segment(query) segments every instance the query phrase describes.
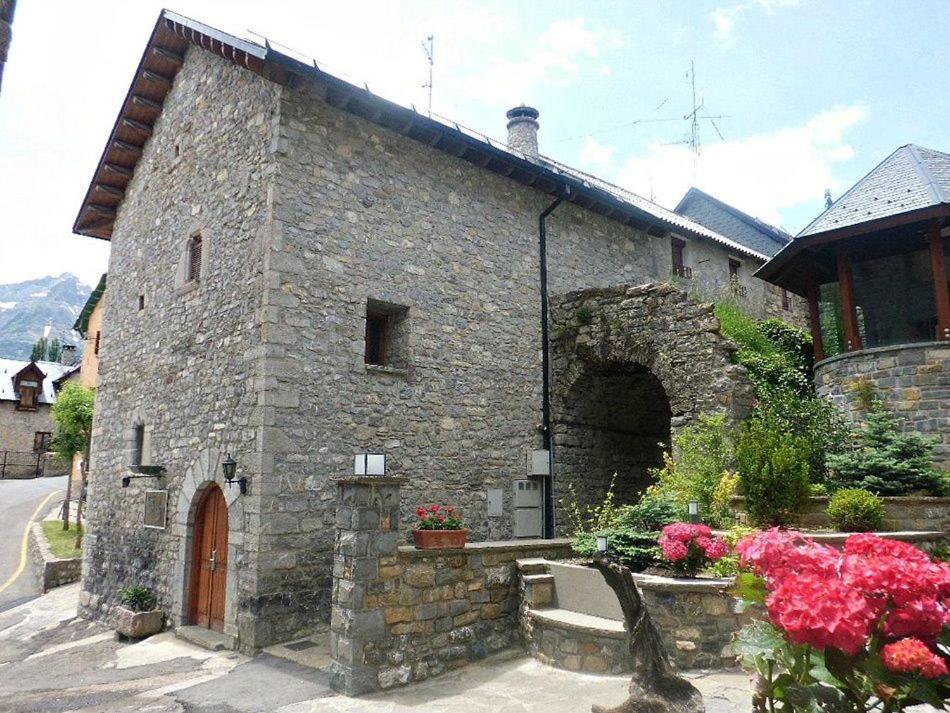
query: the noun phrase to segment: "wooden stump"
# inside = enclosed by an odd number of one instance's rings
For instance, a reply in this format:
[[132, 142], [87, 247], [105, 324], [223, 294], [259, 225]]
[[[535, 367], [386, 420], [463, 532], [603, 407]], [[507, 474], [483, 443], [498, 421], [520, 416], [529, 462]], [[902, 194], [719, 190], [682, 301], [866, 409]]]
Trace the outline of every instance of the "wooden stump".
[[630, 570], [624, 566], [596, 556], [594, 563], [617, 596], [624, 615], [629, 633], [629, 648], [633, 665], [633, 672], [628, 699], [618, 706], [610, 708], [594, 705], [592, 709], [593, 713], [704, 713], [705, 709], [700, 692], [689, 682], [677, 674], [666, 652], [659, 634], [645, 606]]

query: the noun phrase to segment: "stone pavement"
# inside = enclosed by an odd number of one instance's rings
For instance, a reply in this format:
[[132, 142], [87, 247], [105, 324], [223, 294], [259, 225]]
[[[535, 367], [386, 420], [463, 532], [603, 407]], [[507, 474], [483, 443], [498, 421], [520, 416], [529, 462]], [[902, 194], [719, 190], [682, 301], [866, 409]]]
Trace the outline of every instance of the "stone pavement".
[[[75, 617], [78, 585], [70, 585], [0, 614], [0, 710], [21, 713], [56, 711], [170, 713], [304, 713], [328, 711], [371, 713], [455, 710], [465, 712], [573, 713], [589, 711], [591, 703], [614, 704], [625, 699], [626, 677], [577, 674], [546, 667], [514, 650], [416, 685], [357, 699], [340, 696], [329, 689], [327, 673], [298, 663], [308, 658], [300, 655], [296, 661], [276, 655], [283, 647], [274, 647], [252, 659], [232, 652], [210, 652], [187, 643], [167, 632], [135, 644], [117, 642], [108, 628]], [[695, 682], [705, 696], [708, 713], [735, 713], [749, 711], [748, 681], [742, 673], [696, 675]], [[325, 661], [325, 648], [318, 645], [310, 661]]]

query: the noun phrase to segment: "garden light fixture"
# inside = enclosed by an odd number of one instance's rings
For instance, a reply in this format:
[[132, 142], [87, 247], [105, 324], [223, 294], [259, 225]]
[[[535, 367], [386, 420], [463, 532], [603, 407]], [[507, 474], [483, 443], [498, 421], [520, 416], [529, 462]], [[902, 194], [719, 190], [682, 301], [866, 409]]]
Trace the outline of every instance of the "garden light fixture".
[[596, 538], [596, 543], [597, 551], [601, 557], [605, 557], [607, 552], [608, 546], [608, 538], [604, 535], [597, 535]]
[[689, 522], [696, 525], [699, 521], [699, 505], [698, 501], [692, 500], [688, 502], [688, 508]]

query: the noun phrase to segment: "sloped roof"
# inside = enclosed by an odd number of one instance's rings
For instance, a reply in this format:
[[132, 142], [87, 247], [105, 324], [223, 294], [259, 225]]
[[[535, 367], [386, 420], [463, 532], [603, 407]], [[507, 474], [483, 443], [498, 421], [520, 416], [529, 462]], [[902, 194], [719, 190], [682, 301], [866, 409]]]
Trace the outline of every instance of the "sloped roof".
[[764, 261], [768, 257], [645, 199], [602, 180], [550, 160], [534, 158], [451, 121], [424, 115], [374, 94], [366, 87], [359, 87], [319, 69], [315, 61], [279, 51], [269, 41], [262, 44], [234, 36], [167, 10], [161, 11], [75, 221], [74, 233], [108, 240], [127, 187], [189, 46], [195, 45], [277, 83], [289, 86], [298, 76], [324, 85], [326, 103], [369, 121], [551, 195], [562, 196], [584, 208], [630, 226], [658, 234], [674, 232], [687, 237], [710, 240]]
[[950, 154], [909, 144], [899, 148], [859, 181], [820, 215], [800, 232], [798, 238], [942, 204], [950, 204]]
[[[70, 373], [78, 369], [79, 365], [65, 366], [57, 362], [39, 361], [35, 363], [45, 376], [42, 390], [37, 399], [38, 403], [55, 404], [56, 396], [54, 383]], [[0, 358], [0, 401], [14, 401], [18, 400], [14, 390], [13, 377], [32, 363], [25, 360], [16, 360]]]
[[726, 203], [695, 187], [691, 187], [679, 202], [674, 210], [678, 214], [686, 216], [710, 229], [728, 237], [752, 250], [772, 256], [792, 239], [791, 235], [782, 230], [748, 214]]
[[107, 275], [105, 272], [101, 277], [97, 285], [91, 293], [75, 322], [72, 329], [78, 332], [85, 338], [89, 319], [96, 306], [100, 301], [106, 287]]

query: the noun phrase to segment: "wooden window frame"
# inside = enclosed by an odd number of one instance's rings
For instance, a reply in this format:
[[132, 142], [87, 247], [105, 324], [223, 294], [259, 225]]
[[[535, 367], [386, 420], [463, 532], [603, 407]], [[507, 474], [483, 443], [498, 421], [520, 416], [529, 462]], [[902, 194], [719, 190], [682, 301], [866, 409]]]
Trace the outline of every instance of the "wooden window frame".
[[144, 294], [140, 294], [138, 297], [138, 311], [144, 311], [145, 307], [145, 298]]
[[733, 258], [729, 258], [728, 262], [729, 266], [729, 274], [730, 280], [734, 279], [734, 280], [738, 281], [739, 277], [739, 271], [741, 267], [742, 262]]
[[[33, 386], [21, 386], [18, 387], [19, 395], [17, 410], [33, 411], [37, 410], [37, 394], [38, 388]], [[28, 393], [29, 399], [25, 398]]]
[[790, 312], [792, 311], [792, 306], [791, 297], [787, 289], [782, 288], [781, 297], [782, 295], [782, 307], [783, 311]]
[[692, 278], [692, 270], [685, 265], [685, 253], [686, 241], [675, 237], [671, 237], [671, 273], [676, 276], [688, 279]]
[[101, 331], [97, 329], [94, 342], [94, 355], [98, 356], [99, 355], [101, 335]]
[[33, 452], [44, 453], [49, 452], [52, 438], [52, 432], [35, 431], [34, 436]]
[[[368, 309], [366, 315], [364, 342], [364, 362], [371, 365], [384, 366], [388, 363], [389, 354], [390, 324], [391, 315], [381, 312]], [[378, 325], [379, 331], [378, 337], [379, 341], [378, 353], [375, 360], [371, 356], [371, 331], [374, 325]]]

